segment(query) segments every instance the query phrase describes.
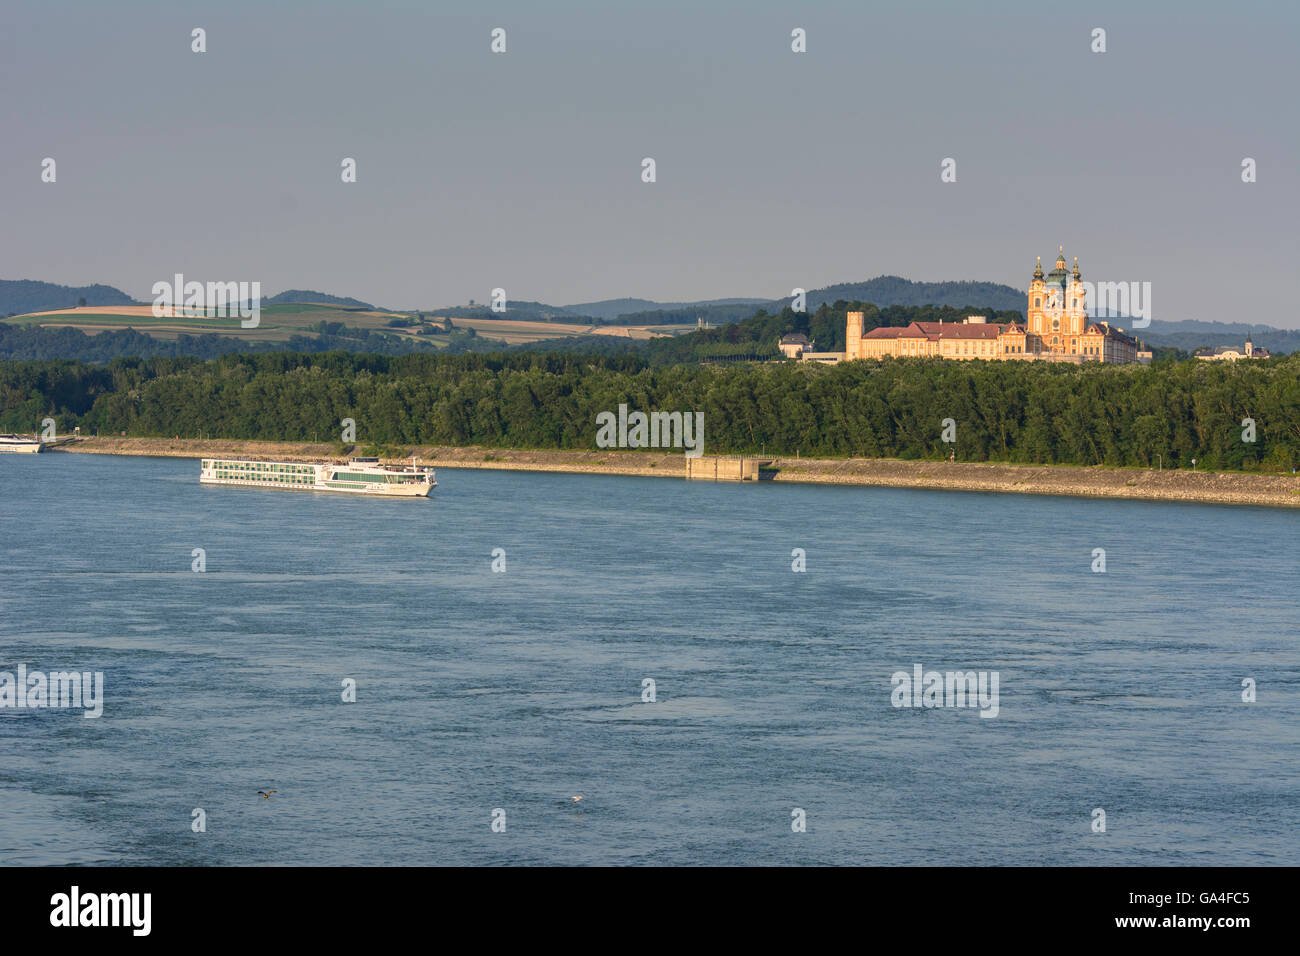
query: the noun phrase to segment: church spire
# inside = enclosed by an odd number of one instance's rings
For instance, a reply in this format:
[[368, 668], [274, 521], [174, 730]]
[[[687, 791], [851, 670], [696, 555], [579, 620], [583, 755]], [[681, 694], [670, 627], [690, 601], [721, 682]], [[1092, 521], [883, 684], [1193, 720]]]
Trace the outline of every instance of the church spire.
[[1043, 278], [1043, 273], [1041, 265], [1041, 256], [1038, 256], [1036, 266], [1033, 275], [1034, 278], [1039, 279]]
[[1075, 255], [1074, 259], [1073, 278], [1078, 281], [1081, 277], [1078, 262], [1078, 257]]

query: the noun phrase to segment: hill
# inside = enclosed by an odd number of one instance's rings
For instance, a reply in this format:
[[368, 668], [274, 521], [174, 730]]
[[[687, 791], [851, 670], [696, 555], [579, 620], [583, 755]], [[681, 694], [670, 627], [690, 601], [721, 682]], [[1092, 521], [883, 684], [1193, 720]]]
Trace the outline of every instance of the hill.
[[[712, 360], [743, 361], [771, 353], [775, 336], [791, 330], [810, 334], [822, 350], [843, 349], [844, 314], [851, 304], [870, 305], [876, 324], [892, 325], [918, 319], [957, 321], [969, 311], [988, 315], [992, 321], [1023, 320], [1024, 293], [1005, 285], [985, 282], [915, 282], [896, 276], [880, 276], [864, 282], [838, 284], [808, 291], [803, 317], [789, 311], [789, 300], [731, 298], [685, 302], [663, 302], [631, 297], [560, 306], [527, 300], [510, 300], [506, 313], [495, 313], [485, 303], [414, 313], [375, 309], [363, 300], [308, 290], [287, 290], [263, 301], [260, 327], [244, 331], [236, 318], [159, 318], [112, 286], [71, 287], [38, 281], [0, 281], [0, 298], [11, 306], [27, 306], [43, 315], [21, 314], [4, 321], [11, 327], [0, 334], [0, 359], [60, 357], [102, 361], [117, 355], [221, 355], [229, 351], [283, 349], [321, 335], [347, 337], [346, 348], [367, 347], [360, 329], [393, 337], [371, 339], [368, 346], [390, 353], [442, 349], [479, 351], [492, 347], [482, 339], [494, 339], [497, 347], [522, 347], [533, 351], [644, 352], [655, 364]], [[1199, 348], [1242, 343], [1249, 332], [1254, 343], [1277, 355], [1300, 351], [1300, 331], [1256, 325], [1188, 320], [1153, 322], [1148, 328], [1131, 330], [1155, 348], [1188, 353]], [[694, 335], [697, 317], [710, 327]], [[639, 306], [654, 306], [643, 311], [618, 311]], [[94, 335], [131, 330], [130, 335]], [[228, 336], [246, 345], [220, 341]]]
[[99, 284], [80, 287], [75, 287], [33, 280], [0, 280], [0, 316], [7, 316], [77, 307], [82, 298], [88, 306], [130, 305], [135, 303], [128, 295], [111, 286]]
[[570, 308], [556, 306], [536, 301], [509, 299], [504, 312], [495, 312], [488, 303], [476, 302], [464, 305], [421, 310], [424, 314], [434, 317], [493, 319], [511, 321], [555, 321], [566, 322], [585, 319], [588, 325], [596, 317], [574, 311]]
[[262, 305], [295, 304], [325, 304], [348, 308], [367, 310], [374, 310], [375, 306], [354, 298], [335, 296], [310, 290], [288, 290], [262, 301]]
[[1199, 348], [1226, 345], [1242, 345], [1248, 333], [1254, 344], [1277, 354], [1300, 351], [1300, 330], [1280, 329], [1268, 326], [1193, 320], [1166, 322], [1153, 320], [1149, 328], [1137, 333], [1152, 345], [1178, 348], [1189, 352]]
[[[895, 276], [881, 276], [864, 282], [842, 283], [807, 291], [805, 308], [810, 312], [836, 302], [871, 302], [882, 308], [890, 306], [942, 306], [960, 309], [972, 307], [998, 312], [1017, 311], [1023, 314], [1024, 292], [1002, 284], [976, 281], [916, 282]], [[695, 324], [698, 318], [714, 326], [737, 321], [753, 315], [756, 306], [778, 313], [791, 303], [789, 298], [775, 300], [741, 299], [724, 299], [693, 303], [651, 303], [635, 311], [622, 312], [608, 321], [620, 324], [650, 325]], [[608, 300], [620, 303], [643, 303], [647, 300]]]
[[[892, 306], [945, 306], [959, 309], [974, 304], [997, 311], [1015, 310], [1024, 313], [1025, 292], [1003, 284], [979, 281], [916, 282], [897, 276], [880, 276], [864, 282], [835, 284], [824, 288], [810, 291], [807, 296], [807, 309], [812, 311], [824, 303], [832, 303], [837, 300], [869, 302], [881, 307]], [[788, 304], [788, 300], [778, 300], [778, 307]]]
[[722, 306], [735, 306], [768, 305], [771, 300], [760, 298], [728, 298], [687, 302], [665, 302], [636, 298], [618, 298], [563, 306], [563, 310], [572, 314], [612, 320], [631, 313], [683, 310], [692, 310]]

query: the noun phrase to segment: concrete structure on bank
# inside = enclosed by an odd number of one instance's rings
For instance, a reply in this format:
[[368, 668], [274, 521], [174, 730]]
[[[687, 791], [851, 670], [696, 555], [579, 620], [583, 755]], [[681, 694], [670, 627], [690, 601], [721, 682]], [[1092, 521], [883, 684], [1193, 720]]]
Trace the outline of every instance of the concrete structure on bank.
[[771, 459], [745, 456], [704, 456], [696, 458], [685, 457], [687, 479], [722, 481], [758, 481], [760, 465], [771, 463]]

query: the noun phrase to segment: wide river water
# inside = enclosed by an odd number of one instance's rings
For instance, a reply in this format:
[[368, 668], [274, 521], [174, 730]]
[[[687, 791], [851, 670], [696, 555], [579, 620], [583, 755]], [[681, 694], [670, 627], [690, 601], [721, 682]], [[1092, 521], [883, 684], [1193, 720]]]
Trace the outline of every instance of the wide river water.
[[[197, 461], [52, 453], [0, 456], [0, 670], [103, 672], [103, 716], [87, 720], [75, 709], [0, 707], [0, 864], [1294, 864], [1300, 844], [1299, 511], [1046, 497], [444, 469], [429, 501], [200, 486]], [[997, 717], [981, 717], [978, 707], [894, 707], [891, 674], [924, 670], [998, 673]], [[793, 550], [804, 549], [807, 571], [792, 572]], [[1093, 572], [1096, 548], [1105, 549], [1106, 573]], [[1255, 702], [1242, 701], [1244, 679], [1255, 681]], [[342, 700], [346, 679], [356, 681], [356, 702]], [[505, 572], [493, 571], [493, 550], [504, 549]], [[207, 570], [191, 570], [201, 547]]]

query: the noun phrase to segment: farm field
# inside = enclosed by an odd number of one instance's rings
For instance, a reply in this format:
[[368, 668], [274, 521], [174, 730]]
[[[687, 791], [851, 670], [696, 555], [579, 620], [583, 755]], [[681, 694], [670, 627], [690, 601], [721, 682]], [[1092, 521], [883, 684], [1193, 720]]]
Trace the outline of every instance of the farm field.
[[265, 305], [261, 310], [259, 326], [252, 329], [242, 329], [239, 317], [172, 316], [154, 317], [151, 305], [115, 306], [110, 307], [96, 306], [12, 316], [4, 321], [10, 324], [32, 324], [47, 327], [73, 327], [90, 334], [102, 331], [130, 328], [160, 338], [175, 338], [181, 334], [219, 333], [237, 336], [252, 341], [286, 341], [294, 334], [312, 334], [318, 322], [339, 322], [352, 327], [380, 329], [391, 319], [401, 314], [322, 305], [302, 304]]
[[[350, 327], [380, 330], [438, 345], [440, 336], [416, 335], [411, 330], [387, 326], [391, 319], [406, 317], [409, 313], [310, 303], [285, 303], [262, 307], [258, 328], [242, 329], [239, 317], [154, 317], [151, 305], [95, 306], [25, 314], [2, 319], [9, 324], [76, 328], [88, 334], [128, 328], [162, 339], [174, 339], [183, 334], [219, 333], [253, 341], [287, 341], [293, 335], [315, 335], [318, 322], [341, 323]], [[616, 336], [642, 340], [669, 335], [683, 326], [597, 326], [589, 323], [555, 322], [487, 318], [464, 318], [449, 315], [456, 329], [474, 329], [478, 335], [512, 345], [587, 334]], [[439, 323], [448, 316], [424, 312], [425, 319]]]

